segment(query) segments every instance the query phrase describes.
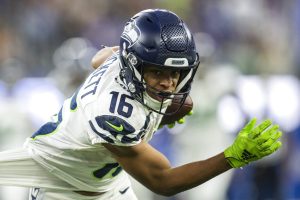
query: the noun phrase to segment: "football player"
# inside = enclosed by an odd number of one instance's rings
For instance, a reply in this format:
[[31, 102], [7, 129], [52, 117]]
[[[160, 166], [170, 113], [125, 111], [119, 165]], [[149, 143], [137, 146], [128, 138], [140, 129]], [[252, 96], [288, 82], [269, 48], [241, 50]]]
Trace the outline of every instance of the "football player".
[[153, 9], [140, 12], [131, 18], [126, 24], [120, 39], [119, 50], [115, 49], [110, 57], [99, 67], [90, 75], [72, 97], [66, 100], [54, 120], [45, 124], [26, 141], [24, 148], [0, 153], [0, 184], [32, 187], [29, 199], [57, 200], [66, 199], [93, 199], [97, 200], [116, 199], [132, 200], [137, 199], [130, 185], [129, 174], [152, 191], [161, 195], [170, 196], [197, 186], [214, 177], [232, 168], [238, 168], [272, 153], [282, 145], [278, 140], [281, 135], [277, 125], [273, 125], [270, 120], [263, 121], [259, 126], [255, 126], [255, 119], [250, 121], [240, 133], [234, 143], [223, 152], [206, 160], [190, 163], [175, 168], [171, 167], [168, 160], [160, 153], [148, 144], [154, 133], [158, 128], [163, 115], [168, 115], [165, 110], [174, 98], [185, 99], [189, 93], [194, 75], [199, 64], [199, 58], [192, 35], [184, 22], [175, 14], [169, 11], [160, 9]]

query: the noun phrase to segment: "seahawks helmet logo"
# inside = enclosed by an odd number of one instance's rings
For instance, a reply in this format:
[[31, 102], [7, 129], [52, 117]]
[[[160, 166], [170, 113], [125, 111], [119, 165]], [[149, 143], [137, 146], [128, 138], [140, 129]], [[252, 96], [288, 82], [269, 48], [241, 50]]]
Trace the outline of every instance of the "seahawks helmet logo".
[[135, 21], [130, 21], [132, 22], [127, 23], [121, 36], [121, 38], [122, 38], [128, 42], [128, 47], [126, 48], [129, 48], [135, 44], [135, 43], [138, 39], [140, 35], [140, 31], [138, 27], [136, 26]]

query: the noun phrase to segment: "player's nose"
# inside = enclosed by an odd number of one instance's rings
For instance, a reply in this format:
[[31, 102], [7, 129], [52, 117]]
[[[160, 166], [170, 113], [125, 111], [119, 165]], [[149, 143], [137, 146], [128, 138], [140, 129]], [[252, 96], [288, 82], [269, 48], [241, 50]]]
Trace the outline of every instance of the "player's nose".
[[173, 85], [173, 80], [171, 75], [169, 74], [163, 74], [165, 75], [161, 77], [159, 81], [160, 85], [161, 86], [165, 89], [170, 89]]

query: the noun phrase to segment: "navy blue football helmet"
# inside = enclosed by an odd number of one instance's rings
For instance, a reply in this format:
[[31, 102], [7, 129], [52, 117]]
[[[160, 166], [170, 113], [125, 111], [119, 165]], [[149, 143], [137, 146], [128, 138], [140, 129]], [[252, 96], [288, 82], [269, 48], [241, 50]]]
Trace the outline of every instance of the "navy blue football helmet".
[[[131, 18], [126, 24], [120, 40], [121, 77], [127, 88], [135, 99], [151, 110], [164, 115], [173, 114], [174, 112], [170, 113], [166, 113], [166, 107], [173, 101], [177, 101], [182, 106], [191, 89], [191, 84], [199, 64], [199, 58], [191, 32], [183, 21], [175, 13], [161, 9], [149, 9], [140, 12]], [[165, 69], [171, 69], [180, 70], [180, 77], [175, 92], [171, 93], [160, 91], [155, 91], [155, 95], [157, 95], [161, 101], [152, 98], [146, 93], [146, 88], [150, 86], [143, 80], [143, 70], [149, 66], [153, 66]], [[151, 88], [151, 92], [156, 89]]]

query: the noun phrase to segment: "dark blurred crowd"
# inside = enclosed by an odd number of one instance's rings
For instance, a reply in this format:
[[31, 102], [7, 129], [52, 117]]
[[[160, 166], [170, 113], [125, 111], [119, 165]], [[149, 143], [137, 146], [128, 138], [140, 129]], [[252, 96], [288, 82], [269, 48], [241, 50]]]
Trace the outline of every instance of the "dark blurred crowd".
[[90, 41], [93, 46], [99, 49], [101, 44], [106, 45], [117, 45], [120, 34], [127, 19], [139, 11], [146, 8], [166, 8], [172, 10], [185, 20], [194, 33], [204, 33], [209, 35], [196, 34], [196, 39], [207, 41], [203, 44], [198, 45], [204, 57], [213, 52], [212, 58], [216, 62], [232, 62], [241, 68], [246, 73], [268, 72], [277, 73], [299, 73], [299, 67], [296, 67], [299, 44], [299, 4], [298, 0], [286, 1], [275, 0], [253, 1], [248, 0], [242, 1], [235, 0], [207, 1], [188, 0], [184, 1], [161, 0], [143, 1], [130, 0], [126, 1], [92, 0], [87, 1], [77, 0], [70, 1], [62, 0], [28, 0], [22, 1], [0, 0], [0, 43], [1, 47], [0, 62], [2, 69], [9, 59], [15, 59], [23, 64], [25, 76], [45, 76], [53, 67], [52, 57], [55, 50], [66, 40], [73, 37], [83, 37]]
[[[93, 55], [104, 45], [110, 46], [118, 45], [120, 35], [127, 20], [136, 13], [144, 9], [153, 8], [164, 8], [175, 12], [185, 21], [192, 31], [201, 57], [201, 63], [194, 88], [206, 90], [200, 84], [210, 79], [209, 87], [200, 100], [204, 106], [195, 114], [194, 122], [198, 119], [205, 120], [212, 117], [211, 112], [217, 113], [216, 109], [209, 109], [216, 106], [221, 98], [218, 94], [234, 96], [239, 102], [238, 91], [230, 84], [230, 90], [226, 90], [226, 94], [218, 90], [234, 80], [229, 76], [225, 79], [224, 66], [230, 66], [230, 72], [226, 71], [236, 78], [241, 75], [248, 76], [254, 75], [265, 81], [272, 76], [289, 76], [296, 85], [292, 93], [295, 98], [285, 96], [288, 101], [281, 104], [288, 104], [293, 100], [295, 106], [294, 125], [286, 130], [285, 147], [280, 158], [268, 165], [255, 165], [240, 171], [235, 171], [227, 185], [224, 198], [231, 199], [300, 199], [300, 161], [299, 157], [300, 149], [300, 113], [300, 93], [299, 89], [300, 67], [300, 0], [263, 0], [259, 1], [255, 0], [153, 0], [68, 0], [0, 0], [0, 116], [19, 116], [18, 124], [22, 120], [22, 130], [15, 130], [16, 134], [26, 137], [44, 120], [44, 116], [34, 113], [33, 108], [41, 111], [44, 106], [38, 103], [48, 100], [50, 104], [59, 105], [64, 96], [70, 96], [74, 90], [91, 70], [90, 62]], [[8, 120], [0, 125], [0, 150], [6, 147], [11, 136], [6, 134], [15, 123]], [[172, 145], [165, 145], [170, 149], [163, 149], [171, 160], [176, 160]], [[216, 100], [204, 105], [205, 100], [211, 98], [214, 92]], [[172, 143], [178, 136], [173, 134], [165, 140]], [[28, 112], [31, 116], [32, 125], [30, 128], [26, 118]], [[249, 118], [254, 113], [249, 114], [242, 108], [244, 118]], [[49, 107], [43, 114], [47, 115], [53, 112]], [[267, 110], [263, 108], [264, 112], [264, 117], [269, 116]], [[19, 144], [20, 138], [16, 137], [14, 144]], [[159, 142], [156, 147], [162, 147], [166, 144]], [[166, 134], [172, 134], [169, 130], [165, 129]], [[180, 195], [172, 199], [181, 199]], [[192, 127], [198, 123], [190, 123]], [[24, 109], [25, 102], [28, 109]], [[182, 199], [194, 199], [186, 197]], [[152, 197], [158, 199], [162, 197]]]

